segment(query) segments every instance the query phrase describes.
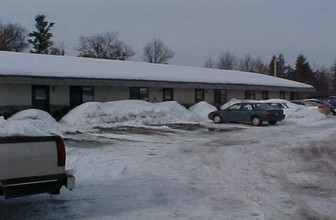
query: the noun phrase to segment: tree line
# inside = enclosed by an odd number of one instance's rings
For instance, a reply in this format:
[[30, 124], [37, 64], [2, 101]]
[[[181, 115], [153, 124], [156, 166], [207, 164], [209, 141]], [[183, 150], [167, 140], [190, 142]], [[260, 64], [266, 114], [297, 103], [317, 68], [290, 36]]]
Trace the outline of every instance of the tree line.
[[204, 67], [228, 70], [235, 70], [239, 71], [252, 72], [274, 76], [295, 81], [313, 85], [316, 90], [315, 97], [323, 97], [332, 95], [336, 95], [336, 59], [330, 68], [320, 67], [312, 67], [303, 54], [299, 54], [296, 59], [294, 68], [286, 63], [283, 53], [277, 56], [273, 56], [268, 63], [264, 62], [259, 58], [255, 58], [250, 55], [247, 55], [239, 59], [233, 54], [229, 52], [224, 52], [215, 59], [211, 57], [207, 58], [204, 64]]
[[[317, 91], [316, 96], [321, 96], [336, 95], [336, 60], [330, 68], [318, 67], [312, 67], [303, 54], [299, 54], [293, 67], [287, 64], [282, 54], [275, 55], [270, 59], [269, 64], [257, 58], [247, 55], [239, 59], [233, 54], [229, 52], [224, 52], [216, 58], [210, 57], [206, 59], [203, 66], [207, 68], [214, 68], [228, 70], [233, 70], [260, 73], [279, 77], [313, 85]], [[35, 17], [35, 30], [29, 33], [24, 27], [19, 24], [9, 22], [5, 24], [0, 21], [0, 50], [7, 51], [23, 52], [31, 48], [29, 52], [32, 53], [56, 55], [65, 55], [64, 42], [56, 44], [52, 41], [53, 35], [51, 31], [55, 24], [46, 20], [46, 16], [42, 14]], [[79, 43], [76, 49], [78, 52], [78, 56], [83, 57], [118, 60], [126, 60], [135, 55], [135, 53], [129, 45], [119, 38], [119, 33], [117, 32], [109, 32], [87, 36], [83, 36], [79, 37]], [[160, 39], [156, 38], [145, 44], [141, 60], [145, 62], [167, 64], [172, 57], [176, 54]]]
[[[53, 35], [51, 31], [55, 24], [55, 23], [47, 21], [45, 15], [37, 15], [35, 18], [35, 30], [29, 33], [28, 33], [24, 27], [19, 24], [10, 22], [3, 24], [0, 20], [0, 50], [5, 51], [10, 51], [21, 52], [26, 51], [31, 48], [30, 53], [46, 54], [53, 55], [64, 55], [65, 51], [63, 42], [58, 45], [54, 44], [52, 40]], [[125, 42], [119, 39], [119, 32], [107, 32], [89, 36], [81, 36], [79, 39], [79, 46], [75, 49], [79, 52], [78, 56], [83, 57], [118, 60], [126, 60], [134, 55], [136, 53]], [[156, 38], [146, 44], [143, 51], [142, 61], [153, 63], [160, 63], [167, 64], [169, 60], [174, 57], [175, 53], [167, 46], [164, 43], [161, 39]]]

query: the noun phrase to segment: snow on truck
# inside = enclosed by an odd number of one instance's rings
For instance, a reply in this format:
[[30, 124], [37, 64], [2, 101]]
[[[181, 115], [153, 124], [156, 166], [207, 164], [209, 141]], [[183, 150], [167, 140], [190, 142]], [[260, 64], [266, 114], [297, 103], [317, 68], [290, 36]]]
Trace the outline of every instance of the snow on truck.
[[6, 198], [10, 198], [23, 196], [43, 193], [56, 194], [60, 194], [60, 189], [64, 186], [71, 190], [75, 187], [75, 180], [74, 176], [66, 172], [65, 169], [66, 155], [64, 142], [60, 136], [39, 136], [35, 137], [19, 136], [14, 136], [12, 137], [0, 137], [0, 194]]

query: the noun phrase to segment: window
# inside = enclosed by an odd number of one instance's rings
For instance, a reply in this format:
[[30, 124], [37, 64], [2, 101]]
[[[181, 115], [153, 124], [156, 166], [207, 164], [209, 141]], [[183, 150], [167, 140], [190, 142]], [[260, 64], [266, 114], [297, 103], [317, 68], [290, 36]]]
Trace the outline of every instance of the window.
[[49, 86], [38, 85], [34, 85], [33, 87], [32, 85], [32, 107], [38, 109], [44, 110], [45, 111], [49, 111]]
[[280, 99], [285, 99], [285, 92], [281, 91], [280, 94]]
[[201, 101], [204, 101], [204, 89], [196, 89], [195, 92], [195, 102], [197, 103]]
[[250, 90], [246, 90], [245, 93], [245, 99], [249, 99], [252, 100], [250, 99], [254, 100], [255, 98], [255, 91]]
[[172, 92], [174, 92], [172, 88], [164, 88], [163, 91], [163, 101], [173, 101], [174, 99], [174, 95], [173, 97], [174, 93]]
[[131, 87], [130, 90], [130, 99], [136, 99], [140, 100], [149, 101], [149, 89], [145, 87]]
[[246, 104], [243, 109], [243, 110], [248, 111], [252, 111], [253, 109], [251, 104]]
[[230, 111], [236, 111], [241, 109], [241, 104], [236, 104], [234, 105], [233, 105], [227, 109]]
[[219, 105], [223, 104], [227, 102], [227, 90], [223, 89], [215, 89], [214, 92], [214, 101], [215, 105]]
[[75, 106], [79, 105], [83, 103], [93, 101], [94, 99], [94, 91], [93, 87], [89, 86], [70, 86], [70, 105]]
[[297, 92], [291, 92], [290, 95], [290, 100], [296, 100], [301, 99], [299, 97], [299, 93]]
[[268, 91], [262, 91], [262, 99], [265, 100], [269, 99], [269, 95]]

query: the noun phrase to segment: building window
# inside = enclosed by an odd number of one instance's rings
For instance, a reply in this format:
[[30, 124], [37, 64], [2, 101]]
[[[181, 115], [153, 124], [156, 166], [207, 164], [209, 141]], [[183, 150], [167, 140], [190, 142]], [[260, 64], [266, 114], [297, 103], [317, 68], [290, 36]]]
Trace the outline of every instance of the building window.
[[255, 100], [255, 91], [251, 90], [245, 90], [245, 99], [254, 100]]
[[269, 99], [269, 95], [268, 91], [262, 91], [262, 99], [265, 100]]
[[285, 99], [285, 92], [281, 91], [280, 94], [280, 99]]
[[227, 90], [223, 89], [215, 89], [214, 92], [214, 104], [217, 106], [223, 104], [227, 102]]
[[291, 92], [290, 95], [290, 100], [296, 100], [300, 99], [299, 96], [299, 92]]
[[204, 93], [204, 89], [195, 89], [195, 102], [197, 103], [201, 101], [204, 101], [204, 96], [205, 98]]
[[174, 99], [174, 90], [171, 88], [164, 88], [163, 91], [163, 101], [173, 101]]
[[75, 106], [77, 106], [83, 103], [93, 101], [94, 99], [94, 90], [92, 86], [70, 86], [70, 105]]
[[131, 87], [130, 90], [130, 99], [136, 99], [140, 100], [149, 101], [149, 89], [145, 87]]
[[35, 85], [33, 86], [32, 87], [32, 107], [38, 109], [44, 110], [45, 111], [49, 111], [49, 86], [39, 85]]

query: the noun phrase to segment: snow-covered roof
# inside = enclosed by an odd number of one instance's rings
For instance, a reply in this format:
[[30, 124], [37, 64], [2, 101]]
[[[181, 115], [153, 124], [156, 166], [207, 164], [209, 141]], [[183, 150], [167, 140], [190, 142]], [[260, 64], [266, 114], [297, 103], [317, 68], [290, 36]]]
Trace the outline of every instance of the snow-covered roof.
[[36, 54], [12, 52], [0, 52], [0, 75], [21, 76], [76, 78], [103, 79], [124, 80], [142, 80], [155, 81], [178, 82], [200, 83], [221, 84], [233, 84], [246, 85], [269, 86], [297, 88], [313, 89], [313, 86], [289, 80], [283, 79], [261, 74], [237, 71], [212, 69], [197, 67], [189, 67], [173, 65], [159, 64], [153, 64], [142, 62], [109, 60], [63, 56], [57, 56]]

